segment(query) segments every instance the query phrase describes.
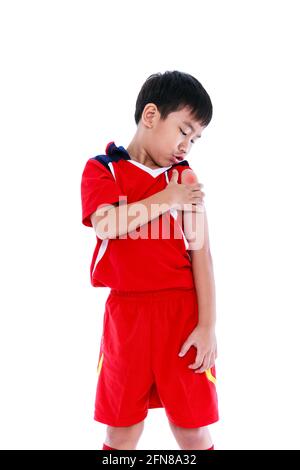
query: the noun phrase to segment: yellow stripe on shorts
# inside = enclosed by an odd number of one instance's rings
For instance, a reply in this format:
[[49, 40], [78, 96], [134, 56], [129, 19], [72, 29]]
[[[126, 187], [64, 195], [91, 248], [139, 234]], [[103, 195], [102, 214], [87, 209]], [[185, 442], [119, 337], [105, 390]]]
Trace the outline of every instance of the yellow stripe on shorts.
[[211, 368], [207, 369], [205, 372], [208, 380], [209, 380], [216, 385], [216, 378], [212, 375], [211, 370]]
[[99, 376], [101, 369], [102, 366], [104, 355], [103, 351], [99, 360], [97, 369], [97, 373]]

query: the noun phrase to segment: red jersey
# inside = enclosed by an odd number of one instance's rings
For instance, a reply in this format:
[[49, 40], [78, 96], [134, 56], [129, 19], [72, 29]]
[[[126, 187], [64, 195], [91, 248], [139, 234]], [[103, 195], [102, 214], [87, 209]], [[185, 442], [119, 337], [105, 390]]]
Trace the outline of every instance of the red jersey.
[[[172, 288], [189, 288], [194, 287], [191, 260], [188, 251], [189, 244], [184, 235], [180, 211], [172, 209], [153, 220], [124, 235], [111, 239], [100, 240], [96, 235], [96, 243], [90, 268], [90, 279], [93, 287], [108, 287], [120, 290], [137, 291], [160, 290]], [[123, 146], [117, 147], [113, 141], [106, 146], [106, 154], [90, 158], [87, 162], [83, 171], [81, 183], [82, 217], [82, 222], [85, 226], [92, 227], [90, 217], [100, 205], [118, 204], [122, 198], [126, 198], [127, 204], [137, 202], [165, 189], [172, 175], [173, 167], [179, 172], [178, 182], [181, 183], [181, 172], [190, 166], [186, 160], [168, 167], [153, 169], [131, 159], [129, 154]]]

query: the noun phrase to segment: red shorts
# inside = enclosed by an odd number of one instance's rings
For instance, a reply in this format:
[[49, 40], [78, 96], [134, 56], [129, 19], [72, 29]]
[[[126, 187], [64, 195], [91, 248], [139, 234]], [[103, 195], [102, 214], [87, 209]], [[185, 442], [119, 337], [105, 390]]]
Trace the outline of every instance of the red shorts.
[[169, 289], [167, 290], [143, 292], [111, 291], [106, 301], [103, 322], [103, 328], [98, 365], [98, 380], [95, 404], [95, 420], [111, 426], [129, 426], [141, 421], [147, 416], [149, 408], [164, 407], [168, 419], [178, 426], [191, 428], [205, 426], [218, 420], [218, 405], [216, 389], [216, 375], [215, 366], [200, 374], [187, 367], [195, 361], [197, 349], [193, 345], [183, 357], [177, 356], [183, 344], [198, 322], [197, 296], [195, 289]]

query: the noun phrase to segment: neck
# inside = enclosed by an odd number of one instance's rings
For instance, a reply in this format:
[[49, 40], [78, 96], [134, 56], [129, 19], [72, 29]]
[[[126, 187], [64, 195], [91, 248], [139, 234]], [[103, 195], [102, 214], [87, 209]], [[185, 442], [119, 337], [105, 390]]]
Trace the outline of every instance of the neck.
[[134, 137], [126, 149], [129, 154], [131, 159], [140, 163], [152, 169], [162, 168], [161, 167], [155, 163], [136, 138]]

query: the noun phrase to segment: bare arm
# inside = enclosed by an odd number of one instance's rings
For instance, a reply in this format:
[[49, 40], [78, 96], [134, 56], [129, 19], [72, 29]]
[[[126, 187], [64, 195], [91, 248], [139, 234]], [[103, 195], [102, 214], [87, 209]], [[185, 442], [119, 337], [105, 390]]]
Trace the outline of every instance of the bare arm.
[[196, 225], [200, 225], [200, 230], [203, 230], [202, 226], [204, 222], [204, 242], [201, 248], [191, 249], [190, 252], [194, 281], [197, 293], [198, 305], [199, 323], [201, 326], [214, 327], [216, 322], [216, 310], [215, 285], [213, 267], [213, 262], [209, 245], [208, 226], [206, 212], [205, 209], [203, 214], [191, 214], [196, 217], [201, 216], [196, 224]]
[[[199, 312], [199, 324], [210, 326], [214, 326], [216, 321], [215, 294], [215, 288], [213, 268], [213, 263], [210, 249], [207, 217], [205, 208], [203, 203], [201, 212], [186, 212], [183, 214], [184, 220], [184, 232], [186, 237], [189, 242], [189, 252], [191, 257], [194, 281], [197, 293]], [[193, 175], [195, 181], [197, 181], [197, 177], [193, 171], [189, 169], [182, 172], [182, 182], [185, 183], [191, 180], [191, 175]]]
[[[197, 295], [198, 311], [198, 321], [197, 325], [185, 341], [181, 348], [181, 356], [185, 354], [192, 345], [196, 347], [197, 353], [194, 363], [189, 365], [188, 367], [195, 370], [196, 373], [202, 373], [210, 368], [214, 365], [217, 354], [217, 344], [215, 332], [216, 315], [215, 294], [215, 288], [212, 259], [210, 250], [207, 218], [204, 206], [203, 211], [198, 213], [190, 213], [184, 214], [184, 230], [186, 238], [190, 241], [190, 252], [194, 282]], [[185, 171], [187, 176], [191, 170], [185, 170], [182, 174], [182, 181], [185, 180]]]
[[[171, 209], [171, 202], [168, 193], [164, 190], [149, 197], [134, 203], [126, 204], [121, 204], [117, 207], [113, 206], [106, 206], [102, 208], [98, 208], [91, 216], [91, 221], [97, 235], [100, 239], [115, 238], [130, 232], [142, 225], [154, 219], [160, 215]], [[137, 218], [137, 212], [139, 216]]]
[[91, 215], [91, 221], [98, 237], [103, 240], [109, 238], [115, 238], [130, 232], [154, 219], [173, 208], [182, 207], [187, 203], [193, 210], [197, 210], [197, 204], [201, 198], [201, 192], [198, 184], [192, 185], [178, 184], [178, 171], [174, 170], [168, 186], [163, 190], [147, 198], [130, 204], [123, 203], [116, 207], [111, 205], [100, 207]]

